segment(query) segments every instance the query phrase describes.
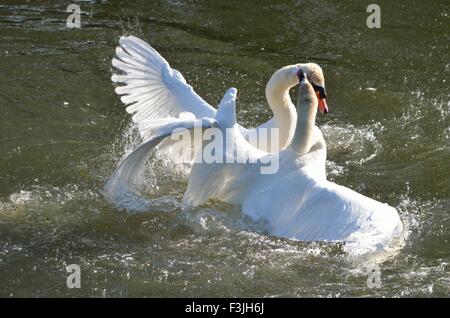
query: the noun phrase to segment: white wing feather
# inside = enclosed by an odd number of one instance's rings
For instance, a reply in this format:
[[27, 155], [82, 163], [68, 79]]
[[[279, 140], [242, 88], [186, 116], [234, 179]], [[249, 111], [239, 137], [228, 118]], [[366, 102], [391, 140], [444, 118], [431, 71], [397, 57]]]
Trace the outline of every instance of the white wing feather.
[[[136, 192], [139, 181], [138, 179], [142, 168], [148, 155], [152, 153], [160, 143], [180, 129], [209, 128], [216, 124], [216, 120], [209, 118], [198, 119], [188, 118], [169, 118], [162, 120], [155, 120], [153, 127], [152, 134], [147, 136], [147, 140], [142, 143], [137, 148], [121, 161], [116, 169], [109, 179], [104, 188], [104, 194], [107, 199], [121, 207], [131, 200], [136, 200], [138, 197]], [[141, 205], [145, 208], [144, 200]]]
[[124, 84], [115, 90], [118, 95], [123, 95], [120, 100], [127, 106], [126, 111], [133, 115], [132, 120], [137, 123], [143, 138], [151, 127], [147, 127], [151, 120], [171, 116], [175, 117], [184, 112], [190, 112], [198, 118], [206, 117], [214, 118], [216, 110], [201, 98], [185, 80], [180, 72], [171, 68], [167, 61], [152, 47], [135, 36], [120, 37], [119, 45], [116, 49], [116, 55], [112, 61], [112, 65], [123, 73], [112, 75], [112, 81]]

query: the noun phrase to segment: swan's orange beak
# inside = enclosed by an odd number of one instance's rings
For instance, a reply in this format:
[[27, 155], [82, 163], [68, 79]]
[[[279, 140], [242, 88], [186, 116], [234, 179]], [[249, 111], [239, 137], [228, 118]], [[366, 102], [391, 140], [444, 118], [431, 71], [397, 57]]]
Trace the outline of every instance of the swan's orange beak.
[[328, 106], [326, 100], [326, 98], [322, 98], [320, 92], [316, 92], [316, 95], [318, 99], [318, 107], [320, 112], [325, 114], [329, 112]]

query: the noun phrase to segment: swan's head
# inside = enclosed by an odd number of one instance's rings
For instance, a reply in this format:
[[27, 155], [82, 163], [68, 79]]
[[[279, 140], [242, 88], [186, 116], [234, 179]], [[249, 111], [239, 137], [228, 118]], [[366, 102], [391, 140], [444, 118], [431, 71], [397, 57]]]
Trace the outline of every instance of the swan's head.
[[297, 104], [306, 106], [308, 108], [313, 107], [317, 105], [318, 99], [315, 94], [313, 86], [308, 79], [305, 73], [300, 69], [297, 73], [297, 76], [300, 83], [299, 87], [298, 98]]
[[328, 108], [326, 100], [327, 94], [326, 96], [325, 82], [322, 70], [320, 66], [314, 63], [308, 63], [304, 64], [297, 64], [293, 67], [293, 71], [297, 84], [299, 83], [298, 75], [299, 71], [304, 73], [311, 84], [314, 90], [318, 100], [318, 107], [320, 112], [324, 113], [328, 113]]

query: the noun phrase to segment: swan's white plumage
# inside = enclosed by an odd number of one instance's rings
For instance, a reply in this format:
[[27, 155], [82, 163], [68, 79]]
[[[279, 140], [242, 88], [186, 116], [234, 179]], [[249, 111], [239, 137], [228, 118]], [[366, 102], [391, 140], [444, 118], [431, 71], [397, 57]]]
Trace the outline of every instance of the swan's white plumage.
[[[125, 36], [120, 38], [119, 43], [111, 64], [122, 73], [112, 75], [112, 81], [123, 84], [115, 89], [116, 93], [121, 96], [121, 101], [127, 106], [126, 111], [133, 115], [132, 119], [138, 126], [141, 136], [144, 140], [152, 134], [153, 124], [152, 120], [168, 117], [176, 117], [183, 112], [189, 112], [198, 118], [207, 117], [214, 118], [216, 109], [201, 98], [185, 80], [180, 72], [171, 68], [167, 61], [153, 48], [142, 40], [134, 36]], [[295, 75], [299, 68], [317, 78], [317, 82], [324, 85], [322, 71], [318, 65], [312, 63], [290, 65], [277, 71], [272, 76], [266, 86], [266, 97], [274, 117], [254, 129], [249, 129], [239, 126], [241, 132], [251, 144], [265, 151], [275, 152], [286, 147], [292, 138], [297, 115], [289, 96], [289, 89], [298, 83]], [[159, 147], [159, 151], [168, 155], [177, 151], [181, 145], [174, 143], [167, 144], [163, 142]], [[279, 128], [279, 136], [271, 138], [272, 128]], [[261, 142], [261, 134], [268, 135], [267, 142]], [[189, 158], [176, 158], [181, 162], [189, 162]], [[272, 140], [277, 140], [276, 144], [272, 144]], [[193, 148], [198, 142], [193, 143]]]
[[[206, 163], [201, 161], [194, 163], [189, 178], [188, 186], [183, 199], [184, 203], [190, 205], [201, 205], [209, 200], [214, 199], [241, 206], [243, 212], [255, 220], [264, 220], [270, 233], [277, 236], [308, 241], [322, 241], [345, 242], [347, 251], [354, 255], [386, 250], [393, 241], [401, 234], [402, 224], [398, 214], [394, 208], [364, 196], [352, 190], [328, 181], [325, 173], [326, 147], [321, 131], [314, 123], [317, 110], [317, 99], [308, 81], [305, 77], [300, 86], [297, 107], [299, 117], [293, 138], [288, 147], [278, 153], [269, 153], [261, 150], [246, 141], [243, 128], [235, 123], [235, 106], [236, 92], [233, 88], [224, 96], [217, 112], [212, 113], [208, 111], [208, 117], [200, 121], [194, 118], [171, 118], [152, 120], [149, 114], [158, 113], [157, 107], [150, 111], [139, 106], [132, 110], [139, 113], [138, 120], [153, 129], [140, 131], [148, 138], [142, 145], [120, 164], [105, 188], [108, 198], [117, 190], [114, 185], [132, 183], [147, 153], [151, 151], [175, 130], [181, 128], [192, 128], [195, 124], [205, 128], [213, 126], [221, 130], [226, 139], [221, 154], [225, 163]], [[273, 174], [261, 174], [261, 167], [269, 157], [279, 161], [279, 169]], [[121, 39], [121, 45], [138, 57], [145, 56], [140, 46], [136, 47]], [[135, 98], [143, 106], [140, 96], [147, 96], [148, 92], [135, 86], [130, 92], [131, 100]], [[180, 104], [175, 103], [166, 111], [174, 113], [184, 111], [184, 106], [177, 108]], [[128, 74], [137, 80], [143, 80], [139, 71], [131, 70]], [[176, 82], [186, 85], [179, 73], [172, 72]], [[137, 66], [144, 61], [137, 58], [130, 65]], [[225, 145], [232, 143], [234, 152], [229, 152]], [[278, 75], [290, 77], [290, 73], [285, 72]], [[250, 162], [240, 164], [242, 158]], [[123, 77], [123, 82], [132, 81]], [[127, 55], [121, 60], [126, 61]], [[180, 92], [184, 88], [175, 90]]]
[[181, 73], [171, 68], [167, 61], [154, 49], [148, 44], [134, 36], [120, 37], [120, 46], [116, 48], [116, 56], [112, 61], [113, 66], [123, 72], [123, 75], [112, 75], [112, 81], [125, 84], [116, 88], [116, 93], [122, 95], [121, 100], [127, 107], [127, 112], [133, 114], [132, 119], [136, 122], [143, 137], [151, 134], [152, 124], [149, 120], [171, 116], [174, 117], [183, 112], [190, 112], [198, 118], [215, 116], [216, 110], [201, 98], [185, 80]]
[[[271, 234], [282, 237], [307, 241], [319, 241], [346, 242], [345, 248], [351, 255], [356, 255], [388, 249], [391, 242], [402, 233], [402, 224], [397, 211], [393, 208], [340, 185], [327, 181], [325, 168], [326, 154], [325, 142], [319, 128], [315, 125], [311, 130], [308, 143], [296, 142], [296, 138], [301, 139], [308, 138], [304, 135], [295, 136], [291, 146], [279, 153], [279, 170], [274, 174], [260, 174], [261, 161], [268, 162], [265, 157], [277, 155], [265, 153], [246, 143], [235, 125], [231, 130], [231, 134], [226, 135], [227, 141], [235, 143], [234, 149], [239, 149], [238, 154], [231, 154], [224, 151], [224, 156], [238, 157], [248, 153], [256, 163], [207, 164], [201, 162], [194, 164], [189, 179], [189, 184], [184, 196], [184, 203], [191, 205], [201, 205], [211, 198], [241, 206], [243, 212], [256, 221], [261, 220], [265, 221]], [[299, 98], [299, 105], [297, 109], [300, 118], [309, 116], [308, 122], [313, 124], [317, 107], [317, 101], [310, 86], [309, 91], [303, 90], [301, 85], [299, 94], [303, 94], [303, 98]], [[304, 149], [304, 144], [309, 144], [307, 154], [299, 155], [299, 150]], [[224, 125], [218, 119], [218, 127], [225, 129]], [[299, 120], [298, 126], [304, 125], [306, 120]], [[313, 106], [307, 108], [305, 103]]]
[[106, 198], [120, 206], [123, 198], [128, 199], [127, 193], [131, 193], [136, 191], [136, 186], [138, 183], [138, 178], [146, 159], [156, 148], [161, 143], [165, 141], [170, 142], [168, 137], [175, 133], [178, 130], [191, 130], [197, 128], [205, 129], [211, 127], [215, 124], [215, 120], [208, 118], [197, 119], [193, 117], [183, 116], [179, 118], [170, 117], [165, 119], [156, 120], [153, 124], [152, 134], [148, 136], [147, 140], [142, 143], [122, 160], [121, 160], [113, 174], [109, 178], [107, 183], [104, 188], [104, 193]]

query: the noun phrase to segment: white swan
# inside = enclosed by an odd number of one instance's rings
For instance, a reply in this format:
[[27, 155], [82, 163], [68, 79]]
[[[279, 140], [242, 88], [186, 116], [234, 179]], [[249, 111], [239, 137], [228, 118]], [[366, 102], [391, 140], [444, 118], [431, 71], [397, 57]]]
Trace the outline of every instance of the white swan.
[[[116, 56], [112, 61], [112, 65], [123, 73], [122, 75], [114, 74], [111, 81], [126, 84], [115, 88], [117, 95], [123, 95], [120, 100], [127, 106], [126, 111], [133, 115], [132, 119], [138, 126], [141, 137], [145, 140], [151, 135], [155, 125], [159, 126], [160, 122], [153, 120], [171, 117], [175, 117], [187, 112], [198, 118], [214, 118], [217, 110], [203, 100], [184, 79], [180, 72], [171, 68], [167, 61], [154, 49], [144, 41], [134, 36], [120, 37], [119, 45], [116, 49]], [[311, 63], [286, 66], [273, 74], [266, 86], [266, 97], [273, 114], [273, 118], [255, 129], [249, 129], [239, 126], [240, 131], [254, 146], [266, 151], [277, 151], [288, 146], [294, 133], [297, 114], [289, 95], [290, 88], [298, 84], [296, 73], [301, 69], [312, 81], [320, 102], [319, 109], [323, 112], [328, 112], [326, 101], [325, 83], [321, 68], [317, 64]], [[268, 142], [259, 142], [262, 129], [269, 133], [267, 137]], [[270, 136], [271, 128], [277, 128], [278, 138]], [[271, 145], [271, 140], [276, 140], [276, 145]]]
[[[215, 127], [222, 131], [227, 143], [233, 145], [231, 152], [226, 146], [220, 153], [225, 162], [235, 163], [195, 163], [190, 173], [188, 186], [183, 199], [187, 205], [199, 205], [213, 199], [241, 206], [243, 212], [255, 220], [264, 220], [270, 233], [277, 236], [307, 241], [320, 241], [345, 242], [345, 248], [351, 255], [356, 255], [389, 249], [389, 245], [399, 236], [402, 230], [402, 223], [396, 210], [386, 204], [381, 203], [335, 183], [327, 181], [325, 172], [326, 146], [321, 131], [315, 124], [318, 101], [307, 78], [299, 70], [300, 84], [297, 106], [298, 118], [293, 139], [289, 146], [278, 153], [268, 153], [255, 148], [245, 140], [235, 119], [235, 107], [236, 89], [230, 89], [222, 100], [215, 118], [192, 119], [175, 119], [162, 126], [128, 157], [122, 161], [105, 188], [105, 193], [111, 198], [118, 185], [133, 183], [146, 156], [157, 144], [169, 136], [175, 129], [199, 126], [204, 128]], [[279, 157], [279, 170], [273, 174], [261, 174], [262, 163], [275, 156]], [[253, 163], [237, 163], [241, 157], [250, 158]]]

